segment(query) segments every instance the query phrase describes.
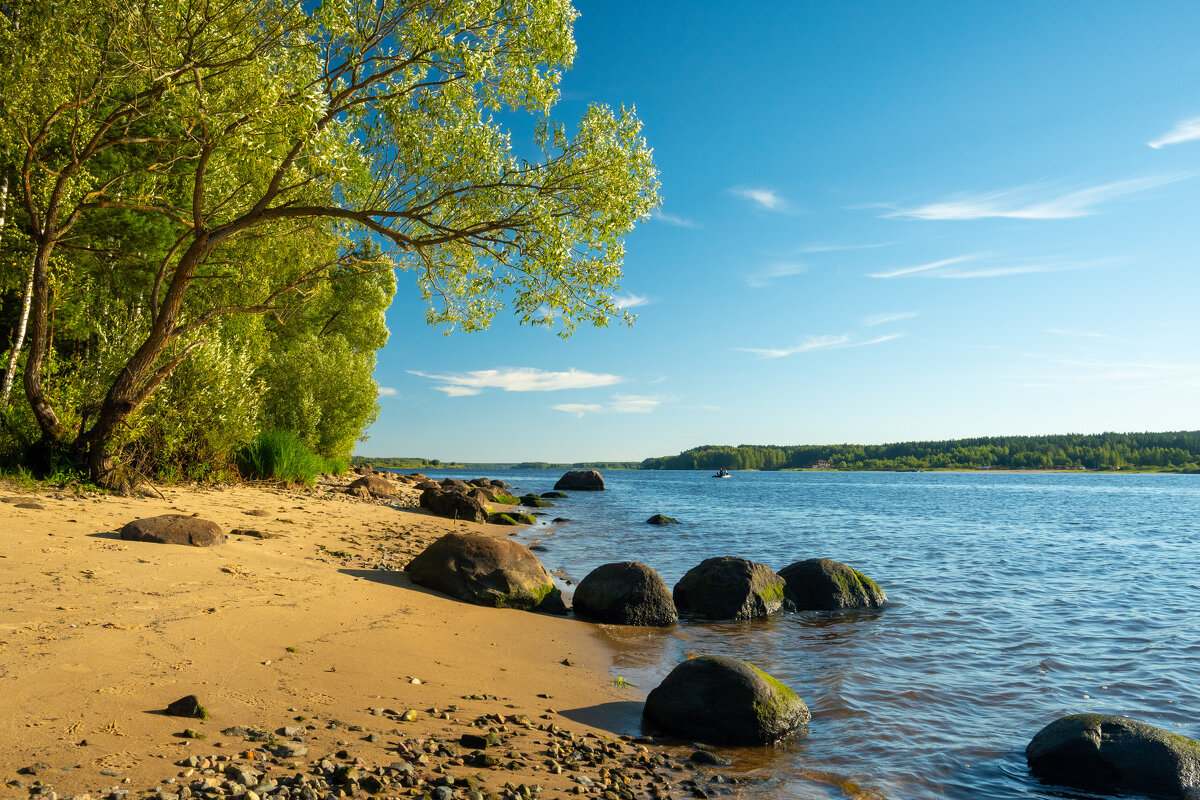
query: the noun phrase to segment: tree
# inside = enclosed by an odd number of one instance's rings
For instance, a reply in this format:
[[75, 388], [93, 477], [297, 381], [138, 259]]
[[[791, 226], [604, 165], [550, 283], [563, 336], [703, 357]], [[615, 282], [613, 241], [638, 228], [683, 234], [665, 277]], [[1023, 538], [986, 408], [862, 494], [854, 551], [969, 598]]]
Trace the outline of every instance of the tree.
[[[33, 248], [29, 349], [22, 382], [45, 449], [62, 448], [84, 460], [96, 480], [111, 477], [110, 447], [119, 428], [196, 349], [211, 344], [207, 336], [223, 317], [242, 314], [281, 315], [337, 269], [355, 267], [363, 233], [388, 244], [398, 267], [415, 272], [432, 322], [474, 331], [486, 326], [508, 299], [523, 323], [561, 325], [565, 336], [581, 321], [602, 325], [614, 316], [624, 235], [657, 204], [656, 171], [634, 112], [591, 106], [572, 135], [551, 117], [561, 75], [574, 56], [572, 28], [576, 13], [567, 0], [346, 0], [321, 4], [312, 14], [281, 0], [94, 0], [49, 4], [17, 0], [21, 26], [0, 13], [0, 140], [16, 141], [18, 195]], [[116, 210], [156, 219], [170, 227], [174, 243], [146, 270], [145, 321], [138, 344], [114, 375], [100, 404], [72, 430], [60, 416], [43, 380], [48, 345], [52, 257], [85, 219]], [[246, 242], [328, 236], [343, 240], [339, 258], [248, 273], [230, 258]], [[524, 111], [534, 120], [534, 148], [520, 157], [499, 117]]]

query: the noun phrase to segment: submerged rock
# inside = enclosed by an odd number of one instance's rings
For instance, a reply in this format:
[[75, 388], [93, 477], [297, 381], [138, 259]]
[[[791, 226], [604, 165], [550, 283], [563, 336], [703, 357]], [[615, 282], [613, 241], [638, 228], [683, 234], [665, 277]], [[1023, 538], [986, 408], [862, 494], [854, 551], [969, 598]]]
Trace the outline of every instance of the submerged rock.
[[413, 582], [436, 590], [461, 600], [480, 605], [515, 608], [565, 614], [566, 610], [559, 590], [542, 564], [527, 548], [517, 542], [475, 534], [450, 533], [440, 538], [410, 562], [406, 568]]
[[196, 546], [212, 546], [226, 542], [226, 536], [216, 523], [196, 517], [178, 514], [168, 514], [135, 520], [128, 523], [120, 530], [122, 540]]
[[554, 504], [542, 498], [535, 494], [530, 493], [524, 495], [519, 498], [520, 504], [527, 507], [538, 508], [550, 507]]
[[656, 525], [660, 525], [679, 524], [678, 520], [661, 514], [656, 514], [647, 520], [647, 524]]
[[575, 592], [572, 607], [576, 615], [611, 624], [653, 626], [663, 626], [676, 623], [678, 616], [671, 594], [662, 578], [652, 568], [640, 563], [627, 561], [602, 565], [591, 572], [580, 582]]
[[564, 474], [556, 483], [553, 488], [559, 490], [601, 491], [605, 489], [604, 481], [599, 472], [592, 470], [588, 471], [570, 471]]
[[808, 722], [811, 716], [805, 702], [791, 689], [747, 662], [725, 656], [703, 656], [682, 662], [647, 696], [643, 717], [667, 732], [693, 740], [715, 744], [768, 744], [783, 738]]
[[852, 608], [879, 608], [887, 603], [887, 598], [882, 589], [869, 577], [845, 564], [827, 559], [815, 558], [796, 562], [780, 570], [778, 574], [785, 580], [797, 610], [834, 610]]
[[1190, 800], [1200, 795], [1200, 742], [1139, 722], [1116, 716], [1093, 714], [1081, 714], [1060, 718], [1039, 731], [1024, 751], [1032, 773], [1046, 783], [1070, 786], [1092, 792], [1145, 794]]
[[767, 616], [790, 604], [786, 594], [785, 580], [767, 566], [736, 557], [718, 557], [708, 559], [687, 572], [674, 588], [673, 598], [679, 614], [691, 614], [715, 620], [733, 620]]
[[549, 491], [541, 494], [540, 497], [548, 499], [567, 499], [568, 495], [564, 492], [558, 491]]

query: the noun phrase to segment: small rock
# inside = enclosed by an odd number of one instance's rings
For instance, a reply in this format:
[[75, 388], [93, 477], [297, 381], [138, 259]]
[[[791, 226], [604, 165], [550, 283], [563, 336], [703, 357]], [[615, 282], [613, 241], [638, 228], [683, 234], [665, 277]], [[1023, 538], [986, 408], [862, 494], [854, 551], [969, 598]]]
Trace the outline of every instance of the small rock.
[[166, 709], [165, 713], [172, 716], [201, 719], [201, 720], [208, 719], [209, 715], [207, 711], [195, 695], [188, 695], [169, 704]]

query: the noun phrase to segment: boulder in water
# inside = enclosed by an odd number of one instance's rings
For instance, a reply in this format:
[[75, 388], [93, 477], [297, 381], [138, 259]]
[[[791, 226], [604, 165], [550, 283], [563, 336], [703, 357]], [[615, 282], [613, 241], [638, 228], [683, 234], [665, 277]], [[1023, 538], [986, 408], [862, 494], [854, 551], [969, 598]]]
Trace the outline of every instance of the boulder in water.
[[647, 524], [656, 525], [660, 525], [679, 524], [678, 520], [662, 514], [656, 514], [647, 520]]
[[605, 489], [605, 483], [599, 472], [592, 470], [588, 471], [570, 471], [564, 474], [556, 483], [553, 488], [559, 490], [600, 491]]
[[1200, 742], [1139, 722], [1116, 716], [1093, 714], [1081, 714], [1059, 718], [1037, 733], [1026, 749], [1026, 757], [1032, 773], [1045, 783], [1069, 786], [1091, 792], [1151, 795], [1190, 800], [1200, 796]]
[[796, 562], [780, 570], [778, 574], [784, 579], [797, 610], [833, 610], [853, 608], [879, 608], [887, 603], [887, 598], [882, 589], [869, 577], [845, 564], [827, 559], [815, 558]]
[[651, 626], [665, 626], [677, 622], [678, 616], [670, 591], [660, 576], [652, 568], [640, 563], [627, 561], [607, 564], [596, 568], [581, 581], [575, 591], [572, 609], [576, 615], [609, 624]]
[[784, 579], [768, 567], [738, 557], [718, 557], [707, 559], [687, 572], [674, 588], [673, 596], [676, 607], [680, 614], [690, 614], [714, 620], [736, 620], [767, 616], [790, 605]]
[[470, 603], [489, 606], [515, 608], [565, 614], [566, 610], [559, 590], [541, 563], [527, 548], [517, 542], [475, 534], [452, 533], [441, 537], [410, 562], [406, 568], [413, 582]]
[[811, 716], [806, 704], [793, 690], [745, 661], [723, 656], [703, 656], [680, 663], [647, 697], [643, 713], [646, 719], [666, 731], [691, 740], [714, 744], [746, 745], [771, 743], [783, 738], [808, 722]]

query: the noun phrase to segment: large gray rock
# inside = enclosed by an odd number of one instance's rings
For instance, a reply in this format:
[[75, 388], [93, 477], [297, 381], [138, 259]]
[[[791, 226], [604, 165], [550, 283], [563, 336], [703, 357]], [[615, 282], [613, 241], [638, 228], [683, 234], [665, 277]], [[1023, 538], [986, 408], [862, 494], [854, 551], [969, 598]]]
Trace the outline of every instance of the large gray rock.
[[887, 603], [887, 597], [881, 588], [867, 576], [845, 564], [827, 559], [816, 558], [796, 562], [780, 570], [778, 574], [784, 579], [797, 610], [833, 610], [853, 608], [879, 608]]
[[364, 488], [372, 495], [378, 497], [392, 497], [397, 495], [397, 488], [387, 479], [374, 474], [369, 474], [353, 481], [347, 488], [347, 493], [353, 493], [353, 489]]
[[678, 616], [670, 591], [660, 576], [652, 568], [640, 563], [627, 561], [602, 565], [591, 572], [578, 584], [574, 596], [572, 608], [576, 615], [611, 624], [650, 626], [665, 626], [677, 622]]
[[768, 744], [783, 738], [808, 722], [811, 716], [805, 702], [791, 689], [747, 662], [725, 656], [704, 656], [681, 662], [647, 698], [643, 712], [646, 719], [666, 731], [688, 739], [707, 743], [739, 745]]
[[1116, 716], [1092, 714], [1082, 714], [1059, 718], [1037, 733], [1026, 749], [1026, 757], [1032, 773], [1046, 783], [1070, 786], [1092, 792], [1141, 794], [1193, 800], [1200, 796], [1200, 742], [1139, 722]]
[[434, 514], [445, 518], [477, 522], [487, 522], [488, 513], [482, 502], [478, 499], [455, 489], [443, 489], [439, 487], [424, 490], [419, 499], [419, 505]]
[[605, 489], [604, 480], [598, 471], [570, 471], [564, 474], [556, 483], [553, 488], [559, 490], [600, 491]]
[[515, 608], [565, 614], [566, 610], [559, 590], [542, 564], [527, 548], [517, 542], [475, 534], [452, 533], [439, 538], [405, 567], [414, 583], [436, 590], [461, 600], [480, 605]]
[[195, 517], [177, 514], [169, 514], [135, 520], [124, 525], [120, 532], [122, 540], [197, 546], [210, 546], [224, 543], [227, 537], [216, 523]]
[[769, 567], [737, 557], [718, 557], [708, 559], [687, 572], [674, 588], [673, 599], [680, 614], [689, 614], [715, 620], [738, 620], [766, 616], [782, 609], [788, 604], [784, 580]]

